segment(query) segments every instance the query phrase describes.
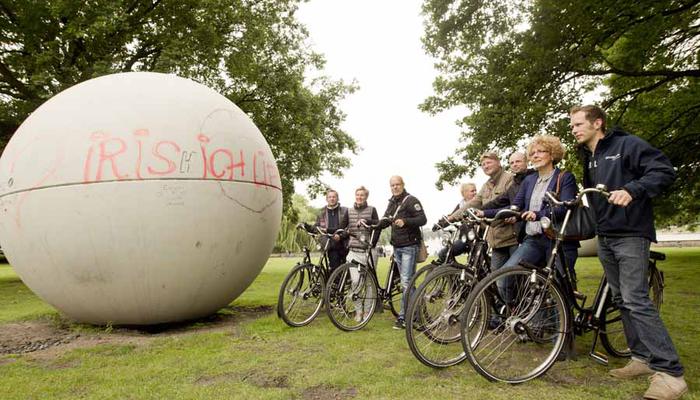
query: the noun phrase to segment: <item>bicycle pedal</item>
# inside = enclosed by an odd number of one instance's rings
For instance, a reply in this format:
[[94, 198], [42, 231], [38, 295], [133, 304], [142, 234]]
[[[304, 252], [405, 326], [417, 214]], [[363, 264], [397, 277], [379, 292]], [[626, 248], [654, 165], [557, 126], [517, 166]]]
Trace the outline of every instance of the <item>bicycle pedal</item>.
[[599, 352], [593, 351], [589, 352], [589, 356], [597, 362], [605, 366], [609, 365], [608, 364], [608, 357], [603, 354]]
[[574, 291], [574, 297], [578, 300], [586, 300], [587, 296], [584, 294], [577, 291]]

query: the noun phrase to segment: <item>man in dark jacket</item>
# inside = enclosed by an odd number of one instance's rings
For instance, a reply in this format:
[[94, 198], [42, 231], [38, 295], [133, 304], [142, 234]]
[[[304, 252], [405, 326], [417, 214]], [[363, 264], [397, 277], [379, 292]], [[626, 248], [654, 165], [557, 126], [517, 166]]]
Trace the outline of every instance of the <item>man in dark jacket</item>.
[[347, 230], [349, 222], [348, 208], [340, 206], [338, 193], [331, 189], [326, 194], [327, 206], [322, 209], [316, 220], [315, 226], [324, 229], [327, 233], [332, 234], [340, 230], [344, 230], [340, 234], [336, 234], [331, 237], [328, 250], [328, 260], [331, 271], [345, 262], [348, 251], [347, 246], [347, 240], [349, 236]]
[[391, 224], [391, 243], [394, 248], [394, 259], [399, 267], [403, 292], [399, 316], [394, 326], [395, 330], [405, 328], [404, 317], [410, 290], [408, 285], [416, 269], [416, 259], [422, 238], [420, 227], [426, 224], [427, 220], [421, 204], [419, 200], [405, 191], [403, 178], [399, 176], [391, 176], [390, 185], [392, 195], [390, 199], [380, 227], [384, 228]]
[[650, 242], [656, 241], [651, 200], [674, 182], [675, 172], [669, 160], [662, 152], [636, 136], [627, 133], [619, 129], [614, 129], [606, 133], [606, 116], [604, 111], [596, 106], [583, 106], [570, 109], [570, 124], [572, 132], [579, 144], [584, 168], [583, 187], [592, 187], [598, 184], [605, 184], [611, 193], [607, 200], [601, 196], [588, 196], [597, 215], [598, 254], [607, 276], [612, 294], [621, 312], [625, 335], [632, 354], [632, 359], [625, 367], [611, 370], [610, 374], [616, 378], [626, 379], [653, 374], [650, 385], [643, 397], [654, 399], [677, 399], [687, 392], [687, 385], [683, 377], [684, 370], [667, 330], [649, 297], [648, 288], [648, 266]]

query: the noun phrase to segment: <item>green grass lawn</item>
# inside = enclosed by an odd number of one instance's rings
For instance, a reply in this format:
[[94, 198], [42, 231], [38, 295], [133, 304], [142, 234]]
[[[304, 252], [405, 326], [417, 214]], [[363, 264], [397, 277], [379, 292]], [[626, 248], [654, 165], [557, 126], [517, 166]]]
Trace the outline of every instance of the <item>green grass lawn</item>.
[[[33, 353], [0, 356], [0, 399], [73, 399], [77, 398], [118, 399], [178, 398], [189, 399], [272, 399], [379, 398], [444, 399], [463, 398], [506, 399], [639, 399], [647, 384], [645, 379], [623, 382], [607, 377], [607, 369], [587, 357], [590, 335], [577, 338], [578, 360], [558, 363], [542, 378], [517, 386], [490, 383], [474, 372], [467, 363], [443, 370], [434, 370], [420, 364], [409, 351], [404, 332], [391, 329], [393, 320], [389, 312], [376, 315], [363, 331], [348, 333], [337, 330], [323, 314], [308, 327], [288, 328], [272, 311], [255, 320], [231, 320], [230, 326], [216, 330], [197, 329], [207, 325], [207, 321], [191, 324], [182, 335], [155, 334], [140, 342], [117, 341], [76, 348], [48, 357]], [[662, 249], [670, 257], [660, 264], [665, 273], [667, 284], [662, 314], [687, 371], [685, 376], [692, 392], [684, 398], [700, 398], [696, 394], [700, 376], [700, 290], [700, 249]], [[53, 309], [32, 294], [6, 264], [0, 267], [0, 325], [18, 321], [49, 320], [58, 325], [62, 321]], [[252, 286], [233, 303], [233, 307], [275, 306], [280, 283], [296, 260], [287, 258], [272, 258]], [[596, 258], [583, 258], [577, 267], [581, 284], [589, 294], [594, 289], [601, 270]], [[73, 331], [108, 339], [115, 335], [129, 335], [128, 331], [68, 325]], [[625, 360], [613, 360], [613, 366], [623, 365]]]

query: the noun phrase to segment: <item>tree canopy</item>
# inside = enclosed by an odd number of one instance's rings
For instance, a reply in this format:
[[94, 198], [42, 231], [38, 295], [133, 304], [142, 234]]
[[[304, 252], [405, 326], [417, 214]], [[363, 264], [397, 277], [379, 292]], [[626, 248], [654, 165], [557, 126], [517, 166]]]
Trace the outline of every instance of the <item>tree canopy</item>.
[[356, 87], [321, 76], [311, 79], [310, 75], [323, 70], [324, 58], [307, 47], [308, 32], [295, 18], [299, 0], [0, 0], [0, 146], [4, 146], [23, 120], [48, 98], [77, 83], [106, 74], [131, 71], [148, 71], [172, 73], [195, 80], [216, 90], [231, 100], [250, 116], [268, 141], [276, 158], [281, 176], [286, 207], [291, 204], [295, 180], [317, 179], [324, 171], [338, 176], [350, 165], [345, 153], [357, 151], [356, 142], [339, 127], [345, 116], [338, 106], [339, 101]]
[[[657, 201], [660, 219], [667, 223], [684, 224], [696, 221], [700, 206], [700, 163], [697, 156], [700, 148], [700, 2], [688, 0], [623, 0], [604, 2], [589, 0], [461, 0], [426, 0], [422, 9], [426, 18], [424, 42], [427, 52], [437, 58], [440, 75], [434, 82], [435, 93], [420, 106], [425, 112], [436, 113], [457, 105], [465, 105], [471, 111], [461, 121], [463, 147], [457, 149], [455, 156], [436, 164], [441, 174], [437, 187], [474, 171], [483, 150], [496, 148], [507, 152], [521, 146], [526, 138], [543, 132], [558, 135], [573, 154], [574, 141], [568, 127], [568, 109], [583, 102], [593, 91], [602, 97], [599, 103], [609, 114], [609, 126], [618, 125], [646, 140], [666, 154], [678, 170], [678, 179], [667, 195]], [[576, 157], [569, 156], [566, 164], [576, 170]]]

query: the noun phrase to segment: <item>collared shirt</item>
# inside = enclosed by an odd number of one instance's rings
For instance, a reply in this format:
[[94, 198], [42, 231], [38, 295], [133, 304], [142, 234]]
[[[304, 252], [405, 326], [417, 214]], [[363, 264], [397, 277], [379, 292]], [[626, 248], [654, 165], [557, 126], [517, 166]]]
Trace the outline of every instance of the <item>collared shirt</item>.
[[[538, 211], [541, 209], [545, 193], [555, 171], [554, 170], [546, 177], [539, 176], [534, 187], [530, 200], [530, 206], [528, 211]], [[542, 233], [542, 227], [540, 221], [528, 221], [526, 224], [525, 231], [527, 235], [537, 235]]]

